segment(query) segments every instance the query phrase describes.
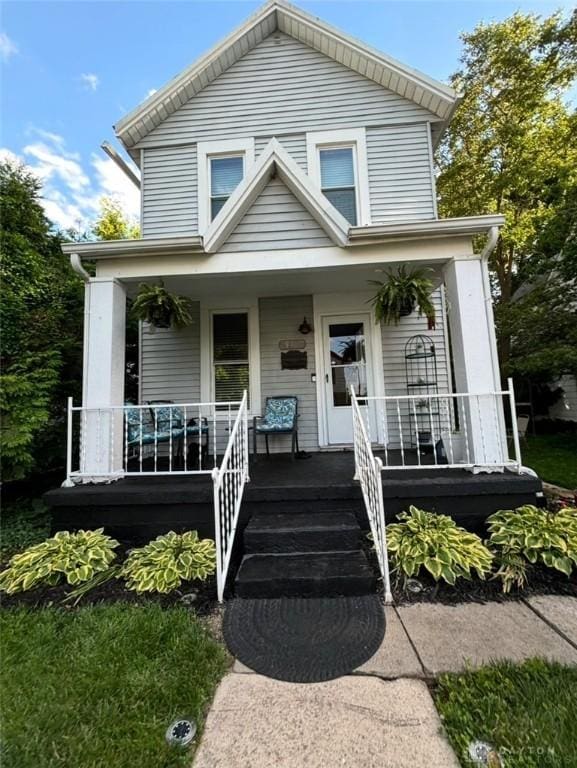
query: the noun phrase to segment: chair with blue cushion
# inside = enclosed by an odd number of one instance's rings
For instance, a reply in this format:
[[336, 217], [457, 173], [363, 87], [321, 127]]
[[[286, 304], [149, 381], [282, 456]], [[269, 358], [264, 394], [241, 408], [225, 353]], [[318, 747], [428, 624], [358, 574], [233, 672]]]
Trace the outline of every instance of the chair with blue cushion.
[[208, 439], [209, 431], [207, 418], [202, 417], [199, 424], [198, 419], [190, 417], [184, 425], [185, 416], [183, 406], [174, 406], [171, 400], [148, 401], [148, 405], [165, 407], [151, 408], [151, 415], [154, 422], [156, 412], [156, 426], [158, 434], [162, 436], [164, 441], [170, 438], [171, 431], [177, 446], [177, 456], [182, 457], [184, 448], [188, 453], [190, 445], [193, 441], [187, 438], [196, 437], [200, 440], [203, 459], [208, 450]]
[[257, 452], [257, 435], [265, 435], [266, 452], [269, 456], [269, 436], [288, 434], [292, 434], [291, 457], [294, 461], [295, 453], [299, 452], [297, 423], [298, 417], [298, 400], [296, 396], [273, 396], [266, 398], [265, 408], [263, 417], [254, 417], [253, 433], [254, 451], [255, 456]]

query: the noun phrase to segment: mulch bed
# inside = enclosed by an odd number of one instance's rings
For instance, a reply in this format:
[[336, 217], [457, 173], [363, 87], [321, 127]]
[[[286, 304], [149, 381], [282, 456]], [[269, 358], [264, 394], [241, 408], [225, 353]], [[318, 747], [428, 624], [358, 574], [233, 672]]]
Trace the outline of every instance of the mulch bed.
[[401, 605], [420, 603], [437, 603], [452, 605], [468, 602], [478, 603], [516, 601], [520, 599], [540, 595], [565, 595], [577, 597], [577, 572], [568, 577], [561, 573], [543, 566], [534, 566], [529, 573], [529, 582], [524, 590], [513, 589], [506, 595], [502, 591], [501, 581], [488, 579], [484, 581], [475, 577], [470, 581], [459, 579], [454, 586], [441, 582], [436, 584], [430, 575], [424, 575], [416, 580], [411, 580], [411, 585], [422, 586], [421, 591], [413, 591], [403, 587], [402, 583], [396, 584], [394, 576], [392, 578], [392, 590], [395, 603]]
[[126, 589], [122, 580], [112, 579], [108, 582], [96, 587], [81, 598], [76, 607], [73, 601], [62, 603], [72, 589], [66, 584], [50, 587], [45, 587], [13, 595], [2, 595], [0, 602], [2, 609], [17, 606], [35, 608], [50, 607], [60, 607], [71, 610], [77, 607], [102, 603], [113, 603], [146, 604], [155, 603], [165, 607], [184, 605], [192, 609], [199, 616], [207, 616], [212, 614], [218, 606], [216, 595], [216, 583], [214, 579], [209, 579], [205, 582], [191, 583], [169, 594], [146, 593], [140, 594]]

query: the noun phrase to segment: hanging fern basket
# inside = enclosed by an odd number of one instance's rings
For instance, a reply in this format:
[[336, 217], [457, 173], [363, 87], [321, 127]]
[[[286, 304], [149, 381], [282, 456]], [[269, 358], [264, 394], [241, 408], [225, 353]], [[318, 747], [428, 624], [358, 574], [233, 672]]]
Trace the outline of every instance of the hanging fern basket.
[[162, 281], [158, 284], [140, 284], [138, 294], [132, 305], [132, 312], [140, 320], [147, 323], [153, 328], [183, 328], [192, 324], [191, 305], [189, 298], [169, 293]]
[[387, 281], [370, 281], [371, 284], [377, 288], [377, 292], [370, 301], [373, 306], [376, 323], [398, 325], [401, 317], [410, 315], [417, 308], [420, 315], [425, 315], [428, 321], [429, 328], [434, 327], [435, 321], [435, 309], [430, 297], [433, 290], [433, 285], [428, 275], [431, 270], [423, 269], [415, 269], [409, 270], [406, 265], [402, 265], [395, 271], [387, 272]]

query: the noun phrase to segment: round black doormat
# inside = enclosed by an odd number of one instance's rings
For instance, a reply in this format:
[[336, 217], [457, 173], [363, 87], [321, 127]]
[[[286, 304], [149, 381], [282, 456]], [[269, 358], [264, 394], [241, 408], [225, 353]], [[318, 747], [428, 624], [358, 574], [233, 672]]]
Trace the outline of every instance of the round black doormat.
[[379, 647], [385, 635], [385, 618], [382, 604], [376, 595], [354, 597], [250, 599], [235, 599], [227, 604], [224, 615], [223, 630], [228, 648], [235, 657], [253, 671], [275, 679], [291, 682], [322, 682], [348, 674], [372, 657]]

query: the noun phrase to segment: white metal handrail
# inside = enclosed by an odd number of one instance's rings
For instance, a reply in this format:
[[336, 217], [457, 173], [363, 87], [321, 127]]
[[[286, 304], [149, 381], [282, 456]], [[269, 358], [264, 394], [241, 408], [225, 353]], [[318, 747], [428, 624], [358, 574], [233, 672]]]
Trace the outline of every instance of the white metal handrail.
[[392, 599], [386, 538], [386, 527], [384, 509], [382, 481], [382, 461], [373, 455], [372, 447], [353, 386], [351, 386], [351, 399], [353, 423], [353, 436], [355, 467], [355, 479], [359, 480], [371, 529], [372, 536], [385, 589], [385, 603], [392, 603]]
[[212, 470], [214, 501], [215, 536], [217, 567], [216, 571], [218, 600], [222, 602], [233, 548], [244, 487], [249, 478], [248, 423], [248, 396], [245, 390], [220, 467], [216, 467]]
[[[509, 378], [507, 390], [478, 393], [437, 393], [360, 397], [356, 400], [362, 407], [365, 429], [373, 444], [381, 446], [384, 454], [383, 470], [464, 468], [511, 469], [520, 472], [522, 468], [513, 383]], [[511, 426], [510, 436], [513, 446], [513, 457], [509, 456], [509, 448], [505, 426], [505, 411], [507, 409]]]
[[[70, 397], [68, 403], [67, 448], [67, 486], [86, 479], [105, 480], [126, 476], [189, 475], [210, 475], [217, 464], [217, 456], [224, 452], [241, 401], [169, 403], [160, 402], [147, 404], [93, 407], [74, 406]], [[207, 460], [212, 453], [212, 461]]]

